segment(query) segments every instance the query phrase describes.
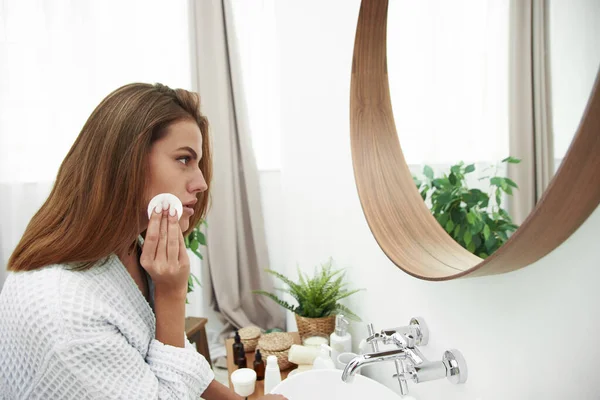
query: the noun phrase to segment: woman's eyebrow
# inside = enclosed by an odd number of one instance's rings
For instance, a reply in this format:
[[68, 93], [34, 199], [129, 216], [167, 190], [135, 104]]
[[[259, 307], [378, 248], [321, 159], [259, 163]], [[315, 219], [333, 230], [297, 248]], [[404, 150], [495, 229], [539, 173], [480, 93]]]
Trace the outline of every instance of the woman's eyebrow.
[[183, 146], [185, 147], [181, 147], [176, 150], [177, 151], [181, 150], [185, 150], [189, 151], [192, 155], [193, 160], [198, 158], [197, 154], [192, 148], [188, 146]]

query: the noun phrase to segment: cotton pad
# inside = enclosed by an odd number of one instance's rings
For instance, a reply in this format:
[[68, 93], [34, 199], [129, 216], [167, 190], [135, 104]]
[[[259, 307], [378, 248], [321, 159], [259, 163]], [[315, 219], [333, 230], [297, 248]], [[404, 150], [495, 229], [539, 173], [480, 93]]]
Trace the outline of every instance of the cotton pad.
[[156, 206], [161, 206], [163, 210], [169, 209], [169, 207], [174, 208], [177, 212], [178, 221], [182, 217], [183, 208], [182, 203], [179, 198], [174, 195], [170, 193], [163, 193], [157, 195], [150, 200], [148, 207], [148, 216], [149, 220]]

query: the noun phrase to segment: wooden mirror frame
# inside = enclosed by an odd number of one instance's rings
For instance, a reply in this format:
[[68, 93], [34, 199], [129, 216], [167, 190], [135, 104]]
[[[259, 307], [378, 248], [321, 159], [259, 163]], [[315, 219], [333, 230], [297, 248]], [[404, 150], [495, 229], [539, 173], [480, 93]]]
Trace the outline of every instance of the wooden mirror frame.
[[503, 246], [484, 260], [471, 253], [455, 242], [438, 223], [420, 196], [402, 152], [394, 121], [388, 82], [386, 50], [388, 0], [362, 0], [356, 32], [352, 65], [350, 111], [350, 131], [354, 174], [363, 211], [373, 235], [388, 258], [404, 271], [417, 278], [436, 281], [504, 273], [522, 268], [542, 258], [562, 243], [584, 222], [600, 203], [600, 92], [597, 78], [581, 122], [563, 161], [542, 197], [528, 217]]

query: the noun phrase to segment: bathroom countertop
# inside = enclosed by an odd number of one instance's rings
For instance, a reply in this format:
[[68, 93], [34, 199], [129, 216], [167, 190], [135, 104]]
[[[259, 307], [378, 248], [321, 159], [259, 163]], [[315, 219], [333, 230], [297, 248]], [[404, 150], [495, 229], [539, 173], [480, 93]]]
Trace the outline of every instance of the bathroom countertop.
[[[227, 364], [229, 383], [230, 388], [234, 389], [231, 380], [231, 375], [237, 368], [234, 363], [233, 356], [233, 351], [232, 346], [235, 339], [230, 338], [225, 341], [227, 360]], [[257, 399], [264, 394], [264, 380], [260, 381], [257, 381], [254, 393], [246, 399], [250, 400]], [[252, 369], [255, 352], [246, 352], [247, 366]], [[289, 373], [297, 367], [296, 366], [280, 372], [282, 380], [286, 379]], [[298, 332], [287, 332], [292, 335], [295, 344], [300, 344], [301, 342]], [[266, 356], [264, 360], [266, 364]]]

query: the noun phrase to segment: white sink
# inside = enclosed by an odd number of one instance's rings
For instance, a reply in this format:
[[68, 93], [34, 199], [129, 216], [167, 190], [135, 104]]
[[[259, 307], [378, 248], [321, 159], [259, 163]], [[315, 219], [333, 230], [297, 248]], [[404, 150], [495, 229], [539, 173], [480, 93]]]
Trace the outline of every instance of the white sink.
[[366, 399], [389, 400], [400, 400], [399, 396], [391, 390], [383, 385], [369, 378], [359, 375], [355, 375], [353, 383], [346, 383], [341, 380], [342, 370], [311, 370], [296, 374], [284, 380], [271, 391], [271, 393], [284, 395], [290, 400], [361, 400]]

